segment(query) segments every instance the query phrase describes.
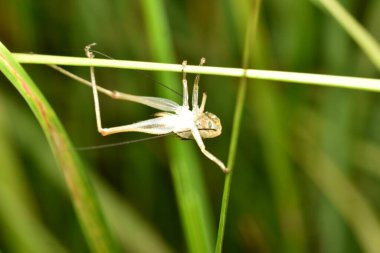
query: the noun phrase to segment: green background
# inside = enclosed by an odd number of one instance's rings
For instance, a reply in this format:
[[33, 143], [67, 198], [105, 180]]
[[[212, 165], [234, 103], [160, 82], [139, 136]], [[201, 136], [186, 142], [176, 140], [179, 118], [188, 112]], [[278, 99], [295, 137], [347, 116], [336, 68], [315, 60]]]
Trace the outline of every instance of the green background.
[[[380, 180], [380, 110], [379, 95], [375, 93], [297, 84], [249, 80], [238, 145], [224, 240], [224, 252], [371, 252], [367, 246], [379, 244], [373, 238], [379, 238]], [[71, 56], [84, 56], [83, 47], [92, 42], [98, 43], [97, 50], [119, 60], [158, 61], [164, 47], [151, 46], [163, 44], [170, 47], [173, 60], [166, 63], [179, 63], [186, 58], [190, 64], [198, 64], [201, 57], [206, 57], [208, 66], [241, 67], [242, 63], [245, 29], [248, 12], [247, 1], [199, 1], [162, 1], [164, 8], [156, 8], [148, 1], [129, 0], [97, 1], [51, 1], [5, 0], [0, 3], [0, 40], [13, 52]], [[101, 206], [112, 205], [112, 218], [106, 218], [113, 233], [119, 234], [117, 241], [125, 252], [188, 252], [191, 247], [186, 242], [170, 167], [172, 153], [167, 150], [167, 140], [178, 142], [194, 152], [201, 167], [201, 179], [195, 187], [205, 187], [208, 244], [214, 246], [225, 176], [218, 167], [201, 154], [193, 141], [182, 141], [175, 136], [118, 147], [78, 152], [84, 162], [102, 183], [96, 190], [102, 197]], [[88, 248], [62, 177], [39, 125], [17, 92], [4, 77], [0, 75], [0, 252], [89, 252]], [[280, 1], [268, 0], [262, 2], [257, 32], [253, 35], [250, 68], [377, 78], [379, 73], [360, 49], [330, 15], [312, 1], [290, 0]], [[144, 134], [127, 133], [106, 137], [100, 136], [96, 130], [91, 90], [45, 66], [39, 65], [24, 65], [26, 70], [51, 104], [76, 147], [90, 146], [143, 138]], [[227, 162], [239, 78], [202, 75], [199, 88], [208, 94], [206, 108], [221, 118], [224, 132], [219, 138], [205, 140], [206, 148], [223, 161]], [[167, 91], [153, 79], [181, 92], [181, 75], [174, 73], [175, 82], [168, 83], [163, 73], [96, 68], [97, 81], [107, 88], [137, 95], [160, 96], [166, 92], [168, 98], [181, 102], [181, 97]], [[155, 110], [134, 103], [117, 101], [101, 96], [101, 104], [104, 126], [117, 126], [153, 117]], [[360, 1], [345, 1], [341, 3], [376, 38], [380, 38], [380, 2], [376, 0]], [[167, 19], [170, 28], [166, 30], [151, 22], [152, 13], [158, 13]], [[90, 71], [85, 67], [69, 67], [70, 71], [88, 79]], [[160, 33], [160, 41], [153, 41], [155, 31]], [[190, 85], [195, 75], [188, 75]]]

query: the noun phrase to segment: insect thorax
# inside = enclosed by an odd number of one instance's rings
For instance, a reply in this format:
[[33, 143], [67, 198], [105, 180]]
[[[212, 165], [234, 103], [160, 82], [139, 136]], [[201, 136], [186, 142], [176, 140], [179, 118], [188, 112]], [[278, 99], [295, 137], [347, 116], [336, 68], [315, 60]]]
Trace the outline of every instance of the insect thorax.
[[[204, 112], [195, 122], [200, 134], [202, 138], [203, 139], [208, 138], [212, 138], [216, 137], [220, 135], [222, 131], [222, 128], [220, 120], [217, 116], [212, 113], [208, 112]], [[184, 139], [193, 139], [193, 137], [191, 131], [187, 131], [183, 132], [177, 132], [176, 134], [180, 137]]]

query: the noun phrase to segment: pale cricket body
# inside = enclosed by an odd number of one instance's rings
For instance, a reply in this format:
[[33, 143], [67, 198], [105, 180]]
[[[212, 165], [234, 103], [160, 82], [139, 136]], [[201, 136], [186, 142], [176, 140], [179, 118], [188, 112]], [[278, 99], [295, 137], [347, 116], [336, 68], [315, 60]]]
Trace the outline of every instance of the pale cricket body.
[[[95, 107], [96, 121], [98, 132], [104, 136], [124, 132], [139, 132], [158, 135], [173, 133], [184, 139], [194, 139], [203, 154], [221, 168], [223, 172], [228, 173], [229, 169], [216, 157], [207, 150], [203, 142], [202, 138], [213, 138], [219, 136], [222, 130], [220, 119], [214, 114], [205, 111], [206, 100], [207, 96], [203, 93], [200, 106], [198, 104], [199, 80], [201, 75], [197, 74], [194, 83], [192, 95], [192, 109], [189, 108], [189, 95], [185, 69], [188, 62], [183, 61], [182, 66], [182, 71], [183, 101], [181, 105], [171, 100], [157, 97], [139, 96], [108, 90], [97, 85], [95, 80], [94, 67], [90, 66], [91, 83], [57, 66], [51, 66], [64, 74], [92, 87]], [[115, 99], [126, 100], [142, 104], [162, 111], [157, 113], [154, 118], [137, 122], [132, 124], [105, 128], [102, 127], [100, 108], [99, 104], [98, 91], [103, 93]], [[96, 44], [91, 44], [85, 47], [85, 51], [88, 58], [94, 58], [94, 54], [91, 51], [91, 47]], [[200, 60], [200, 67], [205, 63], [205, 57]]]

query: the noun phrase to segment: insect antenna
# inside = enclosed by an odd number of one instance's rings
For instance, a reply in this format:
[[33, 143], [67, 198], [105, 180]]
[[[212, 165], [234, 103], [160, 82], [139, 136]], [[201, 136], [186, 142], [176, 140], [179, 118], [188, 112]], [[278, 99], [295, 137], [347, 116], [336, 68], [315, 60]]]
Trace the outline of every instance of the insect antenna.
[[120, 142], [107, 144], [90, 146], [80, 147], [76, 147], [75, 149], [79, 151], [84, 151], [109, 148], [125, 145], [126, 145], [134, 143], [143, 142], [149, 140], [158, 139], [166, 136], [173, 135], [173, 133], [168, 133], [166, 134], [151, 136], [139, 139], [131, 140]]

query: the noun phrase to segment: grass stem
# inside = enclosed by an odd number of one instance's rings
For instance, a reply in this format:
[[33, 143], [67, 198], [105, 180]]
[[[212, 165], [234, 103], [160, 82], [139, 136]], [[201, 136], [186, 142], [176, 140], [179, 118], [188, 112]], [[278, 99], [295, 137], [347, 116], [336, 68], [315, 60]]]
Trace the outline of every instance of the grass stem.
[[[244, 77], [254, 79], [259, 79], [283, 82], [299, 83], [313, 85], [354, 89], [380, 92], [380, 79], [329, 75], [289, 72], [282, 71], [260, 70], [250, 69], [217, 67], [188, 65], [186, 68], [187, 73], [196, 73], [213, 75], [237, 77]], [[45, 55], [25, 54], [14, 53], [13, 55], [19, 63], [34, 64], [52, 64], [59, 65], [82, 66], [91, 66], [129, 69], [153, 71], [157, 71], [182, 72], [182, 65], [178, 64], [174, 64], [134, 61], [117, 60], [99, 59], [91, 59], [79, 57], [72, 57]]]

